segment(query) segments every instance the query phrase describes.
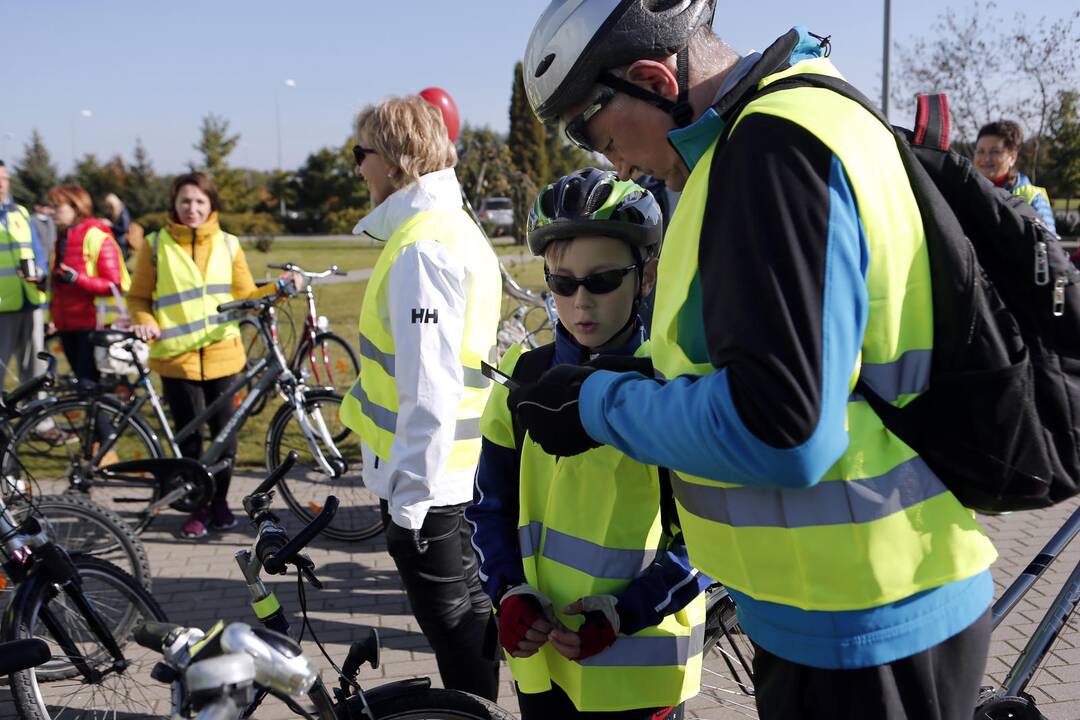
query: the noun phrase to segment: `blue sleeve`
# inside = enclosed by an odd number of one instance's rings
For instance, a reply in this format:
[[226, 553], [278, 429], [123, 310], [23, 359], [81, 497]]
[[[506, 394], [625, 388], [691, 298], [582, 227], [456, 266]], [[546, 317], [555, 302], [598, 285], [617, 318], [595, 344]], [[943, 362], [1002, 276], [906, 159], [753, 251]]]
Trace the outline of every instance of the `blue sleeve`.
[[500, 590], [508, 585], [526, 582], [520, 554], [517, 531], [519, 511], [518, 455], [514, 449], [501, 446], [484, 438], [474, 486], [474, 503], [465, 510], [465, 518], [473, 527], [472, 541], [478, 556], [480, 578], [485, 591], [493, 602], [497, 600]]
[[[586, 380], [581, 390], [580, 415], [585, 429], [596, 441], [609, 444], [637, 460], [713, 480], [766, 488], [801, 488], [815, 484], [847, 449], [846, 415], [850, 381], [860, 350], [869, 306], [865, 275], [868, 264], [867, 244], [851, 185], [839, 160], [834, 156], [823, 166], [820, 192], [813, 204], [823, 216], [818, 237], [807, 237], [803, 228], [792, 222], [788, 238], [760, 232], [749, 242], [765, 259], [752, 258], [754, 267], [700, 269], [701, 283], [740, 285], [731, 305], [715, 308], [703, 322], [726, 324], [713, 334], [724, 339], [730, 361], [705, 376], [678, 376], [665, 382], [637, 375], [597, 371]], [[779, 326], [766, 337], [752, 336], [757, 307], [779, 315], [779, 307], [816, 314], [805, 324], [821, 336], [807, 340], [807, 333]], [[777, 394], [777, 387], [790, 364], [775, 365], [776, 357], [806, 357], [811, 350], [816, 356], [803, 365], [817, 368], [791, 391]], [[775, 427], [795, 411], [806, 430], [788, 445], [762, 439], [763, 428]], [[800, 261], [816, 252], [820, 271], [803, 273], [789, 283], [770, 277], [769, 273], [800, 273]], [[730, 237], [749, 237], [744, 233], [702, 238], [704, 242], [733, 244]], [[747, 208], [748, 222], [767, 210], [759, 194], [758, 206]], [[792, 396], [802, 390], [813, 402], [797, 404]], [[754, 410], [755, 430], [748, 426], [746, 413]], [[733, 378], [738, 382], [740, 405], [733, 391]], [[756, 355], [748, 361], [750, 344], [755, 343]], [[771, 361], [770, 373], [757, 371]], [[765, 198], [764, 202], [798, 202]], [[723, 354], [708, 348], [712, 357]], [[771, 412], [778, 421], [769, 423]]]
[[41, 244], [39, 235], [34, 222], [28, 222], [31, 231], [32, 249], [36, 263], [43, 273], [48, 271], [48, 266], [49, 258], [45, 256], [44, 250]]
[[616, 595], [618, 602], [616, 607], [620, 620], [620, 633], [626, 635], [635, 633], [645, 628], [656, 626], [666, 617], [682, 609], [715, 581], [691, 566], [681, 533], [666, 550], [659, 553], [653, 563], [621, 592]]
[[1047, 197], [1040, 193], [1035, 195], [1031, 203], [1032, 206], [1049, 228], [1052, 231], [1056, 233], [1056, 223], [1052, 207]]

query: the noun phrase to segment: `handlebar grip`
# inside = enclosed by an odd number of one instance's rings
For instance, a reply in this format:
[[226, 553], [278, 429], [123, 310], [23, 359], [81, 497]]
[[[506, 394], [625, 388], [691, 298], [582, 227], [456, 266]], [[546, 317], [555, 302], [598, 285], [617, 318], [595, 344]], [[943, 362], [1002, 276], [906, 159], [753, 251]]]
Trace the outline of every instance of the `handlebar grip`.
[[139, 645], [147, 649], [159, 652], [163, 650], [164, 644], [167, 637], [172, 633], [183, 628], [183, 626], [176, 624], [150, 621], [142, 624], [134, 633], [134, 638]]
[[298, 458], [298, 453], [294, 450], [290, 450], [281, 464], [268, 475], [251, 494], [253, 495], [260, 494], [267, 492], [279, 483], [281, 480], [294, 466]]
[[271, 269], [290, 270], [294, 270], [296, 266], [291, 263], [268, 263], [267, 267]]
[[284, 531], [274, 526], [262, 532], [256, 543], [256, 555], [266, 572], [273, 574], [280, 574], [284, 571], [285, 561], [281, 559], [281, 551], [288, 545], [289, 541]]
[[235, 300], [220, 304], [217, 307], [217, 312], [222, 313], [228, 312], [234, 310], [242, 310], [251, 309], [255, 306], [251, 300]]
[[43, 388], [53, 386], [57, 362], [56, 357], [48, 353], [38, 353], [38, 359], [47, 361], [48, 365], [44, 374], [32, 378], [19, 385], [11, 391], [3, 396], [3, 404], [9, 408], [13, 407]]
[[8, 641], [0, 644], [0, 650], [3, 650], [3, 655], [0, 659], [0, 675], [6, 675], [19, 671], [39, 666], [49, 661], [52, 657], [48, 644], [42, 640], [37, 638]]
[[[331, 522], [339, 506], [339, 500], [334, 496], [328, 496], [321, 513], [306, 526], [277, 553], [263, 561], [263, 565], [267, 572], [274, 574], [280, 573], [286, 564], [292, 560], [305, 547]], [[264, 559], [260, 554], [260, 560]]]

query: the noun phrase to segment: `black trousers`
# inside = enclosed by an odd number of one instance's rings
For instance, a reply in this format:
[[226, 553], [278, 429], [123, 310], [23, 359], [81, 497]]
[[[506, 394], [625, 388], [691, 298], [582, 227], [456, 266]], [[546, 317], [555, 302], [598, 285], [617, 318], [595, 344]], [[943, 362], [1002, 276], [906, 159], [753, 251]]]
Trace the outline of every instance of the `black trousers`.
[[411, 531], [397, 525], [389, 518], [388, 505], [384, 499], [381, 504], [388, 550], [397, 567], [416, 619], [434, 651], [442, 680], [446, 688], [469, 692], [493, 701], [497, 699], [499, 665], [497, 651], [497, 631], [490, 601], [480, 585], [477, 559], [471, 541], [471, 528], [463, 517], [465, 505], [430, 508], [420, 532], [427, 545], [426, 551], [419, 551]]
[[986, 664], [992, 626], [989, 611], [964, 631], [925, 651], [889, 664], [853, 670], [828, 670], [813, 668], [783, 660], [756, 645], [753, 664], [755, 693], [760, 720], [971, 720]]
[[577, 710], [572, 701], [561, 688], [553, 683], [550, 691], [542, 693], [528, 694], [517, 691], [522, 720], [550, 720], [556, 718], [560, 720], [681, 720], [684, 716], [684, 705], [665, 709], [657, 708], [608, 712], [584, 712]]
[[[57, 333], [60, 339], [64, 354], [72, 370], [73, 375], [82, 383], [95, 384], [101, 379], [94, 358], [94, 347], [90, 340], [90, 329], [80, 331], [63, 331]], [[104, 412], [98, 412], [95, 419], [94, 435], [98, 443], [103, 443], [108, 437], [110, 430], [109, 418]]]
[[[173, 418], [174, 430], [178, 431], [196, 417], [225, 392], [237, 376], [233, 375], [215, 379], [202, 381], [162, 377], [163, 392]], [[211, 439], [223, 428], [234, 413], [233, 401], [233, 396], [208, 418]], [[200, 428], [179, 445], [183, 457], [198, 459], [203, 452], [204, 426]], [[216, 488], [215, 499], [222, 499], [227, 496], [232, 474], [232, 463], [230, 466], [215, 475]], [[229, 437], [224, 458], [235, 459], [237, 448], [237, 439], [235, 433]]]

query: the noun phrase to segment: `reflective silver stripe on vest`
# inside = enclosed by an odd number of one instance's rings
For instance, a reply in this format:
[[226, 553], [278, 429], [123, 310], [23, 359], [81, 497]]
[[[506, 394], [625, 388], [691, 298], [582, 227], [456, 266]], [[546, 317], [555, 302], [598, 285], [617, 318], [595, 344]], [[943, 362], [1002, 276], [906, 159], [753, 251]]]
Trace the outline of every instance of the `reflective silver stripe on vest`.
[[527, 525], [518, 528], [518, 539], [522, 558], [532, 557], [540, 546], [543, 524], [534, 520]]
[[542, 555], [546, 558], [576, 569], [593, 577], [615, 579], [634, 579], [650, 565], [655, 556], [655, 551], [610, 548], [557, 531], [549, 527], [546, 534]]
[[[201, 297], [203, 293], [203, 288], [195, 288], [159, 297], [154, 301], [153, 306], [155, 310], [173, 305], [182, 303], [189, 300]], [[217, 284], [212, 284], [205, 287], [207, 294], [218, 294], [231, 293], [232, 288], [231, 285]]]
[[690, 636], [672, 637], [619, 637], [613, 645], [596, 655], [578, 662], [584, 666], [685, 666], [691, 658], [703, 653], [705, 625], [697, 625], [692, 628]]
[[233, 314], [227, 313], [222, 314], [207, 316], [205, 323], [201, 320], [195, 321], [163, 330], [161, 334], [161, 339], [170, 339], [203, 330], [209, 325], [221, 325], [235, 320], [237, 318]]
[[[905, 394], [923, 393], [929, 385], [932, 357], [932, 350], [909, 350], [894, 362], [878, 364], [863, 364], [860, 371], [861, 378], [883, 399], [890, 402]], [[865, 399], [856, 391], [850, 396], [849, 401], [858, 401]]]
[[374, 343], [361, 333], [359, 336], [359, 345], [360, 355], [373, 361], [380, 365], [389, 376], [394, 377], [396, 364], [395, 355], [390, 353], [384, 353], [375, 346]]
[[9, 268], [0, 268], [0, 277], [17, 276], [18, 274], [18, 269], [13, 267]]
[[473, 369], [463, 365], [463, 383], [465, 387], [480, 389], [486, 389], [492, 382], [484, 375], [480, 369]]
[[351, 395], [360, 402], [361, 408], [364, 415], [372, 420], [377, 427], [391, 433], [396, 433], [397, 413], [369, 400], [359, 381], [354, 383], [350, 391]]
[[826, 481], [805, 489], [780, 490], [745, 487], [719, 487], [690, 483], [672, 473], [672, 485], [678, 502], [691, 513], [707, 520], [736, 527], [766, 527], [787, 528], [866, 523], [881, 519], [944, 493], [946, 488], [920, 457], [916, 457], [877, 477], [847, 481]]
[[460, 419], [456, 421], [454, 441], [478, 439], [481, 437], [480, 422], [480, 418], [470, 418], [468, 419]]

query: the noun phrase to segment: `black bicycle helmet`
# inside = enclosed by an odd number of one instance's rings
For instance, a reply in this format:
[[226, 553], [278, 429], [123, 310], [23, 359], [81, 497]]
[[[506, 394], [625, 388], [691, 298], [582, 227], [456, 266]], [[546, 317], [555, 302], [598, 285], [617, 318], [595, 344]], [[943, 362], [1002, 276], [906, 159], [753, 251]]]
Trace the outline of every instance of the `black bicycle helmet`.
[[529, 215], [527, 240], [530, 251], [541, 258], [552, 241], [587, 235], [599, 235], [617, 238], [629, 243], [636, 257], [658, 254], [662, 238], [661, 209], [652, 194], [631, 181], [620, 181], [615, 173], [594, 168], [585, 168], [559, 179], [540, 192]]
[[[686, 47], [692, 34], [701, 26], [712, 26], [716, 0], [552, 0], [535, 25], [527, 46], [524, 61], [524, 80], [527, 97], [534, 112], [542, 122], [554, 121], [569, 108], [586, 100], [596, 83], [601, 82], [650, 102], [672, 113], [680, 125], [688, 124]], [[679, 102], [675, 103], [616, 78], [605, 72], [642, 58], [659, 59], [679, 54]]]

